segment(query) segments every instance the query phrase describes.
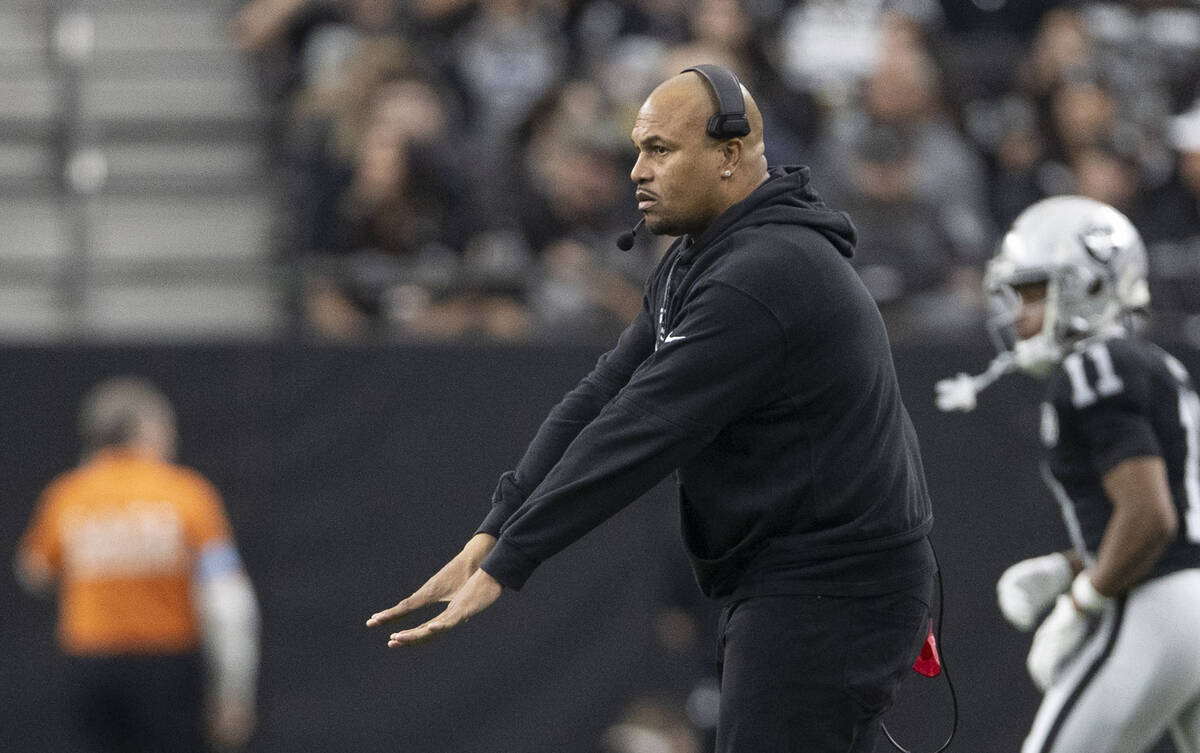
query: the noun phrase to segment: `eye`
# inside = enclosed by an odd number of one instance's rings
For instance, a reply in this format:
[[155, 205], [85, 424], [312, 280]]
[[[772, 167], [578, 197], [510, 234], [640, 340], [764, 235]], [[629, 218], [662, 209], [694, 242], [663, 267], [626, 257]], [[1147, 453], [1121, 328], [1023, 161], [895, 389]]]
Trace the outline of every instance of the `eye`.
[[669, 151], [665, 146], [661, 145], [656, 145], [651, 148], [651, 152], [656, 156], [661, 156], [666, 155]]

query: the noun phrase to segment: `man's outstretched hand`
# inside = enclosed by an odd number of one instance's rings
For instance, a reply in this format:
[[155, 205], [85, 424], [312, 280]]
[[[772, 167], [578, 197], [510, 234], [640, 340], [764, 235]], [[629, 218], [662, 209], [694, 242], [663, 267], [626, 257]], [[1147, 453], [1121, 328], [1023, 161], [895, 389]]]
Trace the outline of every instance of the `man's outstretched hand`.
[[366, 623], [369, 628], [385, 624], [438, 601], [449, 602], [447, 608], [439, 615], [414, 628], [393, 633], [389, 638], [388, 647], [405, 646], [421, 642], [440, 632], [460, 624], [489, 606], [499, 597], [503, 587], [485, 572], [479, 569], [479, 565], [495, 544], [495, 538], [486, 534], [476, 534], [460, 553], [410, 596], [392, 607], [373, 614]]
[[392, 648], [412, 645], [423, 642], [439, 633], [465, 622], [471, 617], [487, 608], [499, 598], [503, 587], [484, 570], [477, 570], [450, 600], [446, 609], [439, 615], [416, 627], [394, 633], [389, 636], [388, 646]]

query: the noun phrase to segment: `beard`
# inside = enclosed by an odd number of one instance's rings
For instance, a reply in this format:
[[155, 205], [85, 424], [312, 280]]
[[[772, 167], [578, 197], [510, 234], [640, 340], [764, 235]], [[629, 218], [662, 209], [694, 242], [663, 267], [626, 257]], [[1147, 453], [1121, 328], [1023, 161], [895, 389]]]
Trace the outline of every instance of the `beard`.
[[651, 219], [647, 216], [645, 224], [645, 228], [654, 235], [663, 235], [677, 237], [687, 234], [688, 230], [679, 222], [670, 218], [661, 218]]

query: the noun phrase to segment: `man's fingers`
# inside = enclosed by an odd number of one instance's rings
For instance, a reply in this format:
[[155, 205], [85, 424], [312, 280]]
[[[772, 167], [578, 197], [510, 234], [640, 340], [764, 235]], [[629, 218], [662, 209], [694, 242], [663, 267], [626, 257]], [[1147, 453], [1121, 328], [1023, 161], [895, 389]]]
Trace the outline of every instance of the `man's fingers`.
[[[446, 609], [439, 615], [414, 628], [396, 632], [390, 635], [388, 643], [389, 647], [407, 646], [427, 640], [439, 632], [450, 629], [466, 621], [489, 606], [499, 597], [502, 587], [487, 573], [481, 570], [475, 573], [454, 595]], [[411, 612], [415, 595], [391, 610], [392, 611], [403, 605]]]
[[390, 621], [408, 612], [407, 604], [408, 600], [406, 599], [399, 602], [393, 607], [380, 611], [371, 615], [366, 622], [367, 627], [374, 627]]
[[372, 627], [384, 624], [425, 606], [433, 601], [431, 597], [419, 590], [411, 596], [402, 600], [392, 607], [373, 614], [366, 622], [367, 627]]
[[448, 629], [458, 623], [458, 619], [452, 622], [446, 620], [444, 614], [412, 629], [397, 632], [389, 636], [388, 646], [392, 648], [413, 645], [423, 642], [433, 637], [438, 633]]

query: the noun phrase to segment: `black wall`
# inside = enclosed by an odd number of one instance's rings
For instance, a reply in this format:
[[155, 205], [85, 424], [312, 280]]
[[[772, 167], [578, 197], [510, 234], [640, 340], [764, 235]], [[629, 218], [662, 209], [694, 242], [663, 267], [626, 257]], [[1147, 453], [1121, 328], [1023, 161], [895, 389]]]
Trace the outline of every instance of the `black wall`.
[[[177, 404], [184, 462], [206, 474], [222, 491], [265, 614], [260, 726], [252, 751], [591, 753], [605, 727], [638, 695], [675, 689], [694, 672], [705, 673], [712, 652], [706, 641], [688, 653], [668, 655], [655, 640], [653, 617], [665, 598], [678, 598], [678, 583], [687, 578], [671, 496], [664, 485], [538, 571], [527, 587], [453, 633], [426, 645], [398, 651], [385, 649], [386, 631], [363, 628], [366, 616], [408, 594], [454, 553], [485, 513], [496, 476], [515, 462], [546, 411], [588, 369], [598, 352], [591, 348], [441, 346], [306, 347], [302, 345], [0, 348], [5, 387], [0, 393], [0, 557], [10, 558], [41, 486], [76, 460], [75, 411], [83, 392], [100, 377], [133, 372], [155, 379]], [[908, 347], [895, 354], [908, 406], [920, 434], [937, 516], [934, 540], [943, 566], [947, 609], [941, 645], [957, 686], [962, 719], [955, 749], [982, 753], [1017, 750], [1038, 701], [1023, 668], [1028, 638], [1004, 624], [994, 602], [994, 582], [1005, 566], [1020, 558], [1066, 546], [1056, 507], [1036, 476], [1037, 383], [1012, 376], [985, 393], [975, 414], [938, 414], [932, 403], [934, 381], [959, 370], [979, 371], [990, 356], [984, 348]], [[18, 591], [10, 576], [0, 578], [0, 749], [33, 753], [60, 749], [58, 693], [64, 680], [52, 638], [53, 608]], [[944, 683], [913, 675], [888, 725], [909, 745], [931, 750], [949, 728], [949, 702]], [[1198, 374], [1200, 353], [1173, 349]]]

